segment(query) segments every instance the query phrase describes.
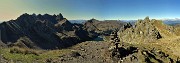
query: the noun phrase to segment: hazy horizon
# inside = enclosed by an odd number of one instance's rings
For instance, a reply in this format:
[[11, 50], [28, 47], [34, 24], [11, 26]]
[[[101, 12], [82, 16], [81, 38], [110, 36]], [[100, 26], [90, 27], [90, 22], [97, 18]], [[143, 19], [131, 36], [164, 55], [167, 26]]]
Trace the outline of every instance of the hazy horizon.
[[180, 7], [178, 7], [180, 2], [179, 0], [149, 0], [151, 1], [143, 0], [50, 0], [52, 1], [48, 0], [1, 0], [0, 3], [0, 21], [7, 21], [13, 19], [15, 19], [24, 13], [33, 14], [33, 13], [38, 14], [57, 14], [62, 13], [64, 17], [65, 17], [69, 20], [76, 20], [80, 19], [84, 20], [88, 20], [92, 18], [95, 18], [99, 20], [133, 20], [142, 19], [148, 16], [152, 19], [173, 19], [180, 18]]

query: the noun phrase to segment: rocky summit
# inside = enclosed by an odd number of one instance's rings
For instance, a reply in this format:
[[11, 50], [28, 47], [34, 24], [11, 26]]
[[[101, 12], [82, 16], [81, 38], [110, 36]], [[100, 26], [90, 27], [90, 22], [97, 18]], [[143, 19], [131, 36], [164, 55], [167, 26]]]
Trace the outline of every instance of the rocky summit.
[[133, 27], [130, 23], [129, 23], [123, 26], [121, 30], [118, 33], [118, 34], [120, 38], [123, 42], [152, 42], [159, 39], [164, 38], [176, 36], [180, 35], [178, 34], [179, 28], [177, 27], [169, 26], [165, 24], [160, 20], [153, 19], [151, 20], [150, 21], [149, 17], [147, 17], [143, 20], [138, 20]]
[[82, 25], [78, 24], [74, 24], [70, 23], [67, 19], [63, 17], [61, 13], [57, 15], [53, 15], [45, 14], [44, 15], [38, 14], [39, 15], [34, 14], [30, 15], [26, 13], [22, 15], [15, 20], [11, 20], [6, 22], [1, 23], [0, 26], [0, 34], [1, 32], [0, 38], [1, 36], [0, 43], [5, 45], [2, 46], [12, 46], [25, 47], [39, 49], [51, 49], [62, 48], [70, 46], [78, 43], [83, 41], [92, 39], [95, 35], [92, 34], [88, 32], [82, 28]]
[[143, 42], [153, 42], [151, 41], [156, 40], [162, 38], [162, 36], [155, 25], [155, 22], [158, 20], [150, 20], [149, 17], [147, 17], [143, 20], [139, 20], [136, 22], [134, 26], [133, 26], [129, 23], [123, 26], [123, 28], [119, 31], [118, 35], [119, 33], [119, 36], [121, 39], [122, 40], [125, 42], [138, 42], [136, 41]]
[[179, 36], [177, 33], [178, 29], [178, 27], [175, 27], [169, 26], [161, 22], [163, 21], [159, 20], [155, 20], [155, 19], [150, 20], [149, 17], [147, 17], [143, 20], [139, 20], [134, 24], [136, 25], [130, 25], [132, 24], [128, 23], [121, 28], [117, 33], [111, 35], [113, 35], [111, 42], [112, 43], [109, 48], [109, 57], [113, 58], [112, 59], [112, 62], [119, 63], [117, 62], [124, 63], [162, 63], [179, 63], [179, 55], [180, 51], [179, 51], [175, 48], [179, 48], [180, 37]]

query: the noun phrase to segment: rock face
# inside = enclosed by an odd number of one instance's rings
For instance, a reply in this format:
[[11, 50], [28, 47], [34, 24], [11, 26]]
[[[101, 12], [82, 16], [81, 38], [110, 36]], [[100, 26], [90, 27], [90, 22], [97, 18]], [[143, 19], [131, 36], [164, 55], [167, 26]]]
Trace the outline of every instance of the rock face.
[[162, 38], [162, 37], [160, 33], [155, 24], [155, 22], [158, 20], [150, 20], [149, 17], [147, 17], [143, 20], [138, 20], [133, 27], [130, 23], [129, 23], [123, 26], [122, 31], [121, 29], [118, 33], [120, 34], [118, 34], [120, 38], [123, 42], [149, 42]]
[[81, 27], [84, 25], [78, 24], [74, 24], [70, 23], [67, 19], [63, 17], [61, 13], [59, 15], [55, 15], [43, 14], [45, 15], [37, 14], [39, 15], [34, 14], [30, 15], [26, 13], [22, 15], [15, 20], [7, 21], [9, 22], [4, 22], [0, 24], [0, 29], [1, 33], [0, 38], [1, 36], [0, 44], [3, 43], [9, 46], [15, 43], [23, 43], [24, 45], [25, 46], [31, 48], [51, 49], [68, 47], [69, 46], [73, 45], [82, 41], [89, 40], [92, 38], [93, 38], [93, 34], [90, 35], [90, 33], [86, 31]]
[[94, 19], [90, 19], [92, 20], [88, 20], [88, 21], [84, 23], [84, 28], [88, 31], [93, 32], [104, 35], [107, 35], [111, 34], [112, 31], [115, 31], [120, 29], [125, 23], [120, 21], [112, 20], [101, 21]]

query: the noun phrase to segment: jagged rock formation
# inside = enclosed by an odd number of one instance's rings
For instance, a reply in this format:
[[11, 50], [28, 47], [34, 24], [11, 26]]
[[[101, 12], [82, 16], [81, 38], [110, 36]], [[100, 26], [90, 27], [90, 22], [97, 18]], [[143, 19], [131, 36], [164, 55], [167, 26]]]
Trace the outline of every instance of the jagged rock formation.
[[22, 15], [15, 20], [7, 21], [9, 22], [4, 22], [0, 24], [1, 38], [0, 42], [1, 41], [5, 44], [9, 45], [16, 44], [24, 44], [23, 47], [35, 48], [50, 49], [61, 48], [73, 45], [82, 41], [88, 40], [92, 39], [95, 35], [89, 33], [81, 27], [84, 26], [79, 24], [74, 24], [70, 23], [67, 19], [63, 17], [61, 13], [59, 15], [55, 15], [43, 14], [45, 15], [37, 14], [39, 15], [34, 14], [30, 15], [26, 13]]
[[[171, 56], [165, 52], [163, 51], [162, 50], [162, 49], [157, 48], [150, 46], [149, 48], [149, 44], [143, 45], [134, 45], [136, 44], [132, 45], [131, 43], [131, 45], [128, 43], [121, 43], [123, 42], [118, 39], [120, 38], [118, 38], [116, 33], [112, 33], [111, 35], [111, 39], [110, 42], [111, 42], [109, 46], [110, 48], [107, 49], [109, 50], [105, 52], [109, 52], [105, 54], [107, 59], [106, 58], [107, 62], [112, 63], [167, 63], [165, 62], [172, 63], [178, 63], [179, 61], [180, 60], [176, 57], [177, 58], [172, 58], [172, 56]], [[126, 24], [124, 27], [124, 29], [127, 29], [131, 27], [131, 25], [130, 24]]]
[[158, 29], [155, 25], [155, 22], [158, 20], [150, 20], [149, 17], [147, 17], [143, 20], [138, 20], [133, 27], [129, 22], [128, 24], [123, 26], [122, 30], [119, 31], [119, 36], [122, 41], [123, 39], [123, 42], [151, 42], [158, 39], [162, 38], [162, 36]]
[[112, 31], [115, 31], [120, 29], [125, 23], [120, 21], [112, 20], [100, 21], [93, 18], [94, 19], [88, 20], [88, 21], [84, 23], [84, 28], [88, 31], [97, 33], [103, 35], [110, 35]]

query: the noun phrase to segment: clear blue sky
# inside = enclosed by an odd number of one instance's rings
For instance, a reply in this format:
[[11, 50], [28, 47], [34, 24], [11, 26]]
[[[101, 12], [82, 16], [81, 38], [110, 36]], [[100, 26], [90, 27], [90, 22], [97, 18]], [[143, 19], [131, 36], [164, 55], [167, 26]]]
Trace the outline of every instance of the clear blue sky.
[[61, 13], [68, 19], [88, 19], [95, 18], [100, 20], [109, 19], [119, 19], [126, 20], [137, 19], [141, 19], [147, 16], [148, 16], [151, 18], [161, 19], [166, 18], [180, 18], [180, 0], [0, 0], [0, 20], [6, 20], [15, 19], [20, 15], [24, 13], [30, 13], [30, 14], [34, 13], [39, 14], [39, 13], [44, 14], [46, 13], [51, 14], [56, 14]]

